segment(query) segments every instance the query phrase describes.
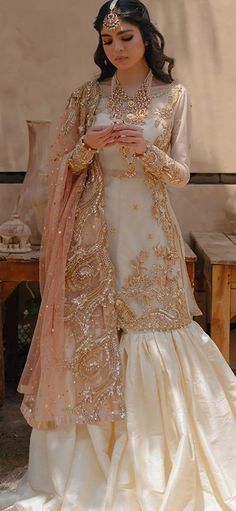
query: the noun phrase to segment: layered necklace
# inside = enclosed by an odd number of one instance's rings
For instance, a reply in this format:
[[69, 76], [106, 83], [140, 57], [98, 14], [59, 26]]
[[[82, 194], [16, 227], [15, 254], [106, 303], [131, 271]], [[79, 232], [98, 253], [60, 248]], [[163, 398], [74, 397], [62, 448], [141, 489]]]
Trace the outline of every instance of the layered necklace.
[[[111, 94], [108, 100], [108, 108], [111, 119], [117, 123], [122, 124], [120, 123], [128, 124], [143, 125], [148, 115], [148, 112], [151, 100], [151, 88], [153, 75], [151, 69], [147, 76], [138, 89], [135, 95], [131, 97], [125, 92], [118, 79], [116, 74], [113, 76], [111, 86]], [[131, 147], [125, 146], [121, 146], [121, 153], [128, 165], [128, 168], [125, 174], [130, 177], [134, 176], [136, 172], [135, 165], [135, 154]]]
[[134, 97], [130, 97], [124, 90], [119, 81], [116, 74], [113, 76], [111, 86], [111, 94], [108, 103], [108, 107], [112, 118], [117, 122], [121, 122], [129, 124], [144, 124], [146, 118], [148, 114], [148, 110], [151, 100], [151, 88], [153, 75], [151, 69], [147, 76], [138, 89]]

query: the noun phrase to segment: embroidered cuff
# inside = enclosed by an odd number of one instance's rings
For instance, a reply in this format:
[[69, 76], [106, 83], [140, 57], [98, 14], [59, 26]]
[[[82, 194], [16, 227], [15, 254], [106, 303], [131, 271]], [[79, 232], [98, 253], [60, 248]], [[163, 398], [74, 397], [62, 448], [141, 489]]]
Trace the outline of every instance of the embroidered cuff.
[[82, 137], [79, 142], [76, 146], [69, 160], [68, 159], [68, 164], [72, 172], [76, 174], [77, 173], [86, 168], [93, 160], [94, 156], [98, 151], [97, 149], [93, 149], [87, 146], [84, 142], [84, 137]]
[[165, 153], [155, 146], [151, 144], [147, 144], [147, 147], [145, 151], [142, 155], [139, 155], [139, 157], [143, 163], [146, 169], [150, 171], [154, 171], [156, 173], [162, 169], [166, 162], [165, 161], [166, 153]]
[[174, 160], [163, 151], [154, 145], [148, 144], [145, 152], [141, 155], [139, 155], [140, 160], [143, 162], [145, 171], [149, 172], [163, 181], [177, 186], [187, 182], [189, 174], [188, 170], [183, 168]]

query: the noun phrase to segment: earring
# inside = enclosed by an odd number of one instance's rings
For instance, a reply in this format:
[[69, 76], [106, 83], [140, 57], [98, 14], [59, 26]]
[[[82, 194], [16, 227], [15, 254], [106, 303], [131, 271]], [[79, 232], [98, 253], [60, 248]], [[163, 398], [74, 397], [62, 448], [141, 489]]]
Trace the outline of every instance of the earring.
[[106, 67], [108, 64], [106, 59], [104, 59], [104, 63]]
[[145, 46], [149, 46], [149, 44], [146, 40], [145, 45]]

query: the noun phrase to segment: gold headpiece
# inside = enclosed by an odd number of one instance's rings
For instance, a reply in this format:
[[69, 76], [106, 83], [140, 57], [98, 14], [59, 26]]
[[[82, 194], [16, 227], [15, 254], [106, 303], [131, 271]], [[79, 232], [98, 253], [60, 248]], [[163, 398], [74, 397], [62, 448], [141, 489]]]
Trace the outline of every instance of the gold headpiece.
[[116, 30], [120, 24], [120, 21], [116, 13], [117, 12], [114, 12], [115, 7], [118, 1], [119, 0], [113, 0], [110, 5], [110, 11], [105, 17], [103, 21], [103, 27], [109, 30]]

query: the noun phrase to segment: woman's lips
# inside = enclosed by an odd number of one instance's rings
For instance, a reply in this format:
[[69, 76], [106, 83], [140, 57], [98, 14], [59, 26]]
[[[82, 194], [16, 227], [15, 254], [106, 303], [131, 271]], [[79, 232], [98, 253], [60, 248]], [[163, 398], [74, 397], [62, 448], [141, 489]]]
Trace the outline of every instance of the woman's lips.
[[127, 60], [128, 57], [121, 56], [116, 58], [115, 57], [115, 61], [122, 61]]

